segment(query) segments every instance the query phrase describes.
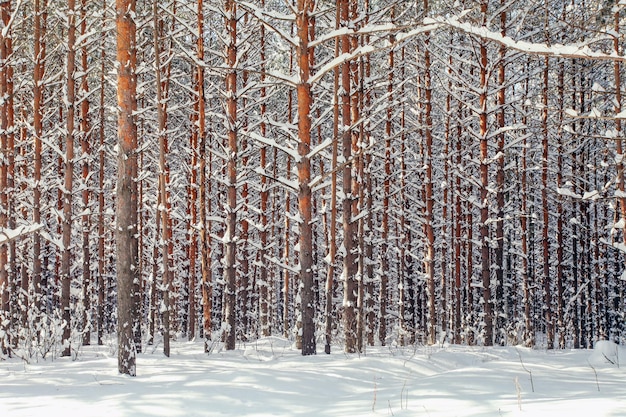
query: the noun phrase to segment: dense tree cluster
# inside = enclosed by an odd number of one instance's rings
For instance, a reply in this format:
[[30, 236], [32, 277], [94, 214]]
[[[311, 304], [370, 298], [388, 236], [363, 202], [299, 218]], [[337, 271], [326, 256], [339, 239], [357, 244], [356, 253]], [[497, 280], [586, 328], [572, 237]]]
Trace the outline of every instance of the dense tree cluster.
[[277, 0], [170, 0], [164, 1], [0, 0], [2, 27], [0, 43], [0, 343], [3, 356], [70, 356], [84, 344], [105, 342], [107, 335], [124, 334], [120, 371], [134, 374], [134, 353], [147, 344], [162, 343], [167, 356], [170, 338], [205, 338], [207, 351], [217, 342], [232, 350], [238, 343], [275, 334], [294, 339], [305, 355], [317, 352], [316, 344], [342, 344], [347, 352], [363, 352], [369, 345], [449, 342], [469, 344], [521, 344], [551, 348], [588, 347], [601, 338], [622, 342], [625, 335], [624, 254], [626, 250], [622, 99], [626, 5], [624, 0], [479, 1]]

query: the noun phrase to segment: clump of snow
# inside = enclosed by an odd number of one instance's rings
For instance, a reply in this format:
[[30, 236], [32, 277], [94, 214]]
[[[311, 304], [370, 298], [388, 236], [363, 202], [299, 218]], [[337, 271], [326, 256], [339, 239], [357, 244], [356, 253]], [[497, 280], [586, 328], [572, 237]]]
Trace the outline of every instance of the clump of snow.
[[594, 348], [589, 358], [589, 363], [593, 365], [609, 365], [619, 367], [622, 360], [626, 365], [626, 348], [618, 345], [613, 342], [604, 340], [600, 340], [595, 343]]

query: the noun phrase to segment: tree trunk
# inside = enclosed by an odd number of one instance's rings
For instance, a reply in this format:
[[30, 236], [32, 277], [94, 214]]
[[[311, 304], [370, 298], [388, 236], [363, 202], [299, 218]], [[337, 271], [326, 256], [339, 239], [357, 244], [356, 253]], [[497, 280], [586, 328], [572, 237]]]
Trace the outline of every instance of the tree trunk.
[[[424, 43], [425, 46], [423, 54], [424, 64], [424, 131], [424, 165], [425, 169], [424, 188], [425, 207], [424, 210], [424, 233], [425, 237], [424, 254], [424, 271], [426, 280], [427, 288], [428, 322], [427, 333], [427, 343], [433, 345], [436, 341], [436, 328], [437, 322], [435, 284], [435, 240], [433, 226], [433, 212], [434, 208], [433, 185], [433, 175], [432, 150], [433, 146], [432, 123], [432, 107], [431, 62], [429, 46], [429, 37], [430, 33], [426, 31]], [[424, 0], [424, 10], [428, 11], [428, 0]]]
[[[10, 284], [8, 244], [4, 243], [0, 247], [0, 329], [3, 335], [0, 346], [3, 355], [10, 354]], [[0, 41], [0, 96], [2, 100], [0, 107], [0, 130], [0, 149], [4, 150], [8, 148], [9, 107], [8, 92], [8, 76], [9, 66], [7, 62], [9, 56], [8, 45], [10, 41], [10, 35], [3, 32]], [[8, 225], [9, 212], [8, 183], [8, 152], [2, 152], [0, 164], [0, 229], [4, 230]], [[11, 1], [3, 1], [0, 5], [0, 15], [5, 26], [9, 21], [11, 5]]]
[[137, 130], [134, 113], [137, 107], [136, 94], [136, 49], [135, 0], [116, 0], [117, 57], [118, 117], [118, 155], [116, 225], [116, 240], [118, 300], [118, 372], [132, 376], [136, 376], [136, 353], [133, 330], [138, 319], [138, 307], [135, 292], [134, 281], [141, 279], [138, 275], [138, 242], [136, 238], [137, 228]]
[[[533, 286], [530, 280], [529, 245], [529, 229], [528, 220], [530, 216], [528, 208], [528, 181], [527, 183], [528, 170], [527, 153], [528, 155], [527, 137], [526, 132], [522, 132], [523, 139], [522, 146], [520, 181], [521, 214], [520, 218], [521, 250], [521, 263], [522, 295], [524, 314], [524, 329], [523, 344], [527, 347], [533, 347], [535, 342], [532, 312], [531, 306], [533, 294], [532, 289]], [[528, 120], [528, 106], [523, 107], [522, 125], [527, 126]], [[529, 94], [529, 82], [527, 79], [524, 84], [524, 98], [528, 98]]]
[[[207, 220], [207, 209], [206, 158], [206, 117], [204, 88], [205, 80], [204, 66], [200, 64], [197, 68], [197, 88], [196, 92], [198, 127], [198, 153], [199, 157], [198, 174], [199, 191], [198, 189], [200, 228], [199, 234], [201, 270], [202, 296], [203, 333], [206, 342], [211, 339], [212, 325], [211, 319], [212, 303], [211, 264], [209, 226]], [[200, 63], [204, 63], [204, 19], [203, 0], [198, 0], [197, 7], [197, 58]], [[205, 341], [205, 351], [208, 351], [208, 345]]]
[[[331, 349], [334, 288], [334, 280], [336, 260], [336, 232], [337, 210], [337, 165], [339, 133], [339, 68], [335, 68], [334, 73], [333, 96], [333, 128], [332, 132], [333, 138], [331, 162], [331, 184], [330, 207], [330, 221], [328, 227], [328, 265], [325, 292], [326, 301], [325, 308], [325, 353], [330, 355]], [[335, 29], [339, 29], [340, 15], [340, 8], [336, 7]], [[335, 38], [334, 53], [335, 58], [339, 55], [339, 47], [340, 43], [339, 38]]]
[[[268, 232], [269, 224], [268, 213], [269, 207], [268, 203], [269, 199], [268, 180], [266, 175], [262, 175], [260, 179], [261, 183], [260, 202], [260, 221], [261, 225], [260, 232], [260, 248], [258, 253], [259, 263], [259, 312], [260, 332], [263, 337], [271, 336], [270, 303], [270, 294], [271, 284], [269, 280], [268, 268], [266, 262], [267, 250], [269, 233]], [[267, 127], [265, 121], [267, 110], [267, 89], [265, 86], [266, 78], [265, 74], [266, 66], [266, 49], [265, 45], [266, 31], [265, 26], [261, 24], [260, 33], [260, 82], [262, 86], [260, 90], [260, 112], [261, 122], [259, 127], [261, 136], [265, 137], [267, 133]], [[260, 169], [265, 173], [267, 166], [267, 146], [262, 146], [260, 150]], [[261, 7], [265, 7], [265, 1], [261, 0]]]
[[313, 262], [312, 213], [312, 207], [310, 182], [311, 178], [311, 166], [309, 156], [311, 141], [311, 117], [310, 113], [313, 99], [310, 85], [308, 81], [310, 77], [310, 54], [313, 54], [313, 49], [308, 47], [309, 37], [309, 0], [297, 0], [296, 24], [299, 42], [297, 49], [297, 57], [299, 72], [299, 82], [297, 86], [298, 110], [298, 152], [300, 159], [297, 164], [298, 176], [298, 205], [300, 218], [299, 227], [299, 253], [302, 319], [302, 355], [311, 355], [316, 353], [314, 314]]
[[[35, 0], [34, 8], [34, 54], [35, 60], [33, 82], [33, 120], [34, 136], [33, 205], [33, 222], [41, 225], [41, 201], [42, 189], [41, 185], [42, 175], [42, 148], [44, 92], [43, 81], [44, 77], [46, 48], [45, 37], [45, 25], [47, 13], [47, 1]], [[32, 276], [37, 322], [40, 322], [40, 315], [45, 309], [42, 284], [42, 263], [41, 236], [38, 232], [33, 237], [33, 267]]]
[[[487, 102], [488, 73], [487, 48], [485, 39], [480, 41], [480, 101], [479, 105], [480, 111], [479, 117], [480, 131], [480, 215], [481, 260], [482, 294], [484, 329], [484, 344], [490, 347], [493, 343], [493, 318], [491, 288], [490, 240], [489, 226], [488, 222], [489, 218], [489, 204], [488, 199], [489, 189], [489, 160], [487, 122], [488, 115]], [[481, 2], [481, 11], [485, 20], [487, 12], [487, 2]]]
[[70, 342], [71, 332], [70, 295], [71, 272], [70, 274], [71, 258], [72, 207], [73, 178], [74, 150], [76, 89], [75, 76], [75, 64], [76, 52], [75, 48], [76, 32], [75, 0], [68, 0], [68, 19], [69, 23], [68, 36], [67, 77], [67, 91], [65, 99], [67, 106], [65, 117], [67, 122], [66, 131], [64, 170], [63, 210], [62, 233], [62, 257], [60, 273], [61, 283], [61, 302], [63, 325], [63, 332], [62, 339], [63, 347], [62, 356], [71, 356], [71, 350]]
[[[84, 159], [82, 165], [82, 202], [83, 206], [82, 225], [82, 249], [83, 263], [82, 267], [83, 305], [82, 330], [83, 334], [82, 345], [90, 345], [90, 340], [91, 326], [90, 322], [91, 318], [91, 299], [92, 289], [90, 269], [90, 230], [91, 226], [90, 211], [90, 195], [91, 193], [89, 185], [90, 171], [90, 155], [91, 127], [89, 113], [90, 109], [88, 77], [88, 52], [86, 43], [83, 43], [81, 50], [81, 65], [83, 74], [80, 88], [81, 92], [80, 103], [80, 133], [82, 158]], [[80, 29], [82, 38], [86, 35], [87, 27], [87, 0], [82, 0], [81, 5], [81, 22]]]
[[237, 205], [237, 167], [238, 145], [237, 122], [237, 74], [236, 70], [237, 60], [237, 10], [234, 0], [226, 0], [225, 5], [226, 14], [225, 21], [228, 35], [227, 39], [226, 62], [227, 69], [226, 82], [226, 103], [228, 140], [227, 177], [227, 195], [224, 244], [224, 319], [224, 339], [226, 350], [235, 350], [236, 330], [236, 239]]
[[543, 264], [543, 276], [544, 316], [546, 324], [547, 348], [551, 350], [554, 346], [554, 327], [552, 315], [552, 301], [550, 271], [549, 222], [548, 189], [548, 159], [549, 155], [548, 128], [548, 104], [549, 58], [545, 57], [544, 62], [543, 78], [542, 101], [543, 107], [541, 120], [543, 137], [542, 148], [542, 191], [541, 195], [542, 203], [542, 219], [543, 223], [542, 236]]
[[172, 282], [170, 264], [170, 227], [168, 193], [167, 156], [166, 119], [165, 100], [161, 72], [160, 23], [158, 5], [158, 0], [153, 0], [153, 20], [154, 24], [153, 39], [153, 44], [155, 56], [156, 102], [158, 128], [157, 132], [159, 147], [159, 163], [158, 216], [161, 234], [160, 238], [162, 259], [162, 281], [161, 288], [164, 307], [162, 311], [163, 329], [163, 352], [165, 356], [170, 357], [171, 321], [171, 308], [170, 293], [172, 289]]
[[[626, 197], [624, 175], [623, 150], [622, 137], [622, 119], [616, 118], [615, 121], [616, 139], [615, 143], [616, 151], [617, 189], [619, 192], [619, 213], [622, 226], [622, 243], [626, 244], [626, 226], [622, 224], [626, 221]], [[622, 110], [621, 75], [621, 66], [620, 61], [615, 60], [613, 66], [615, 93], [615, 105], [614, 110], [615, 114], [620, 114]], [[614, 29], [616, 33], [620, 34], [620, 14], [618, 9], [614, 15]], [[616, 54], [620, 54], [620, 43], [618, 35], [613, 37], [613, 47]]]
[[[496, 197], [497, 211], [495, 261], [495, 286], [494, 309], [496, 333], [495, 340], [496, 344], [504, 345], [506, 341], [507, 312], [505, 311], [504, 288], [504, 229], [505, 207], [505, 143], [506, 135], [504, 131], [505, 126], [506, 84], [506, 46], [500, 46], [499, 51], [497, 104], [499, 108], [496, 116], [499, 132], [497, 138], [497, 152], [498, 156], [496, 164]], [[506, 36], [506, 26], [507, 18], [505, 1], [501, 0], [500, 24], [502, 37]]]
[[[381, 247], [380, 251], [381, 271], [379, 297], [380, 301], [379, 308], [379, 333], [378, 338], [383, 347], [386, 345], [387, 333], [387, 317], [389, 270], [390, 251], [389, 232], [389, 219], [391, 208], [391, 179], [393, 162], [392, 161], [393, 108], [394, 98], [394, 79], [395, 57], [393, 48], [388, 52], [387, 85], [388, 105], [386, 110], [385, 127], [384, 164], [383, 191], [383, 203], [381, 225]], [[390, 42], [395, 42], [395, 37], [391, 34]]]
[[[342, 93], [342, 135], [343, 157], [346, 162], [353, 161], [350, 163], [346, 163], [343, 169], [343, 223], [345, 255], [343, 261], [344, 289], [343, 312], [343, 320], [345, 336], [345, 351], [351, 353], [356, 351], [356, 337], [357, 313], [356, 309], [358, 289], [357, 274], [357, 232], [353, 218], [353, 201], [355, 197], [353, 187], [352, 169], [356, 162], [353, 158], [352, 104], [352, 78], [350, 61], [341, 65]], [[350, 0], [343, 0], [337, 4], [341, 9], [341, 27], [349, 27], [351, 18], [350, 9]], [[343, 35], [341, 39], [342, 53], [346, 54], [352, 52], [351, 36]]]

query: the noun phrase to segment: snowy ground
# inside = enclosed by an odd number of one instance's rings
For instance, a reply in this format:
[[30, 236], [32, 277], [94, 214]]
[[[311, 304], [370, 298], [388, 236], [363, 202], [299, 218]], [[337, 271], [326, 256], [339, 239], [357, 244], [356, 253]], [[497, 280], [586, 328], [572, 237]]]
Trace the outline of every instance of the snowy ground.
[[95, 417], [184, 416], [442, 416], [626, 416], [626, 349], [602, 341], [595, 350], [561, 351], [531, 350], [517, 347], [499, 348], [462, 347], [458, 346], [397, 348], [385, 347], [369, 348], [365, 355], [344, 355], [338, 347], [333, 354], [302, 357], [285, 339], [269, 338], [242, 346], [237, 351], [203, 354], [202, 343], [175, 342], [170, 359], [163, 357], [159, 351], [141, 354], [138, 359], [138, 377], [132, 378], [117, 374], [116, 358], [113, 345], [81, 348], [77, 360], [63, 359], [27, 364], [16, 359], [0, 362], [0, 417], [37, 416]]

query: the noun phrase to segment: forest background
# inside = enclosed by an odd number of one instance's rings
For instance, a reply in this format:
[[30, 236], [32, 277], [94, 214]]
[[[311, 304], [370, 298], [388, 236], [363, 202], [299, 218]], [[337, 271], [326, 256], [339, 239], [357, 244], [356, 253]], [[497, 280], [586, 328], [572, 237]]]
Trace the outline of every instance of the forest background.
[[450, 342], [460, 344], [589, 347], [597, 340], [623, 342], [626, 199], [623, 176], [622, 77], [626, 1], [356, 1], [129, 1], [1, 1], [0, 78], [0, 229], [1, 354], [24, 357], [71, 356], [81, 344], [102, 343], [106, 334], [120, 333], [120, 371], [135, 374], [134, 355], [147, 344], [162, 343], [167, 356], [171, 338], [219, 340], [230, 350], [239, 342], [277, 334], [293, 339], [305, 355], [317, 352], [317, 344], [342, 343], [346, 352], [363, 351], [367, 345]]

